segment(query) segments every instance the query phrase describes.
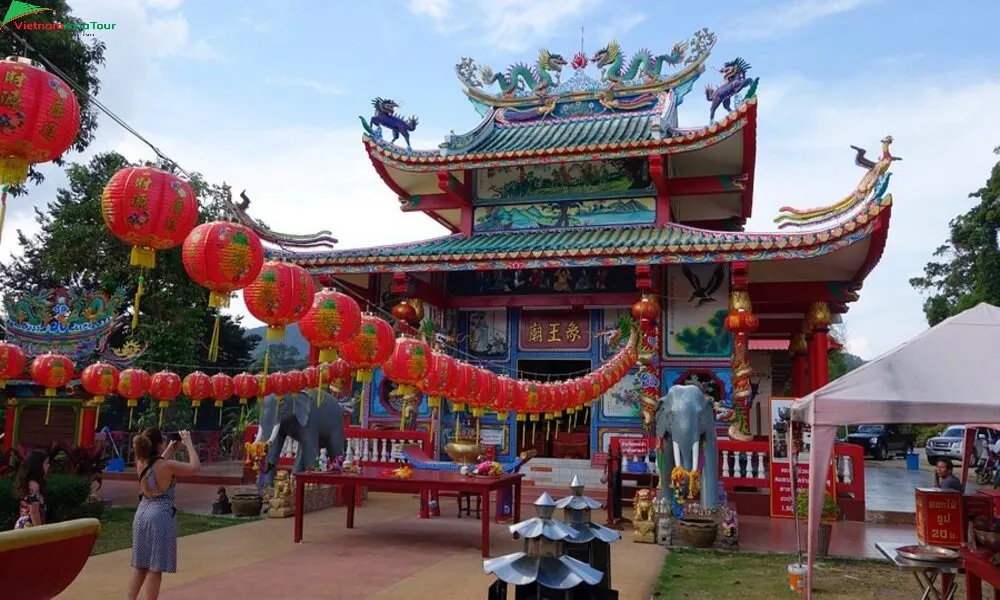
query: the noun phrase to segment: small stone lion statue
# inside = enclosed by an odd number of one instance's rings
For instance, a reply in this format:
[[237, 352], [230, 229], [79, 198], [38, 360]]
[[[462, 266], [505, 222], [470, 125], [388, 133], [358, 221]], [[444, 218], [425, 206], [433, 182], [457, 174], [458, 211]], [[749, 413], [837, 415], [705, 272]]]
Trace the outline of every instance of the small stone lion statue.
[[636, 491], [634, 502], [633, 521], [648, 521], [650, 522], [654, 520], [654, 507], [649, 489], [641, 489]]
[[288, 471], [284, 470], [278, 470], [275, 476], [274, 483], [274, 491], [272, 496], [269, 501], [269, 505], [268, 516], [272, 518], [282, 518], [294, 515], [294, 511], [293, 492], [291, 487], [291, 483]]

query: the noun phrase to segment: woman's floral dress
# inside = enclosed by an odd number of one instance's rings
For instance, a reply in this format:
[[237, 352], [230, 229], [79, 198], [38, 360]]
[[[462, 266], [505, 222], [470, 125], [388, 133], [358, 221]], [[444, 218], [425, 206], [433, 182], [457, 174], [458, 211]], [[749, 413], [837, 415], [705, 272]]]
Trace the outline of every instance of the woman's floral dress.
[[20, 503], [20, 516], [15, 524], [15, 529], [23, 529], [35, 525], [32, 521], [30, 507], [34, 504], [38, 505], [38, 510], [41, 515], [45, 515], [45, 505], [44, 498], [37, 488], [37, 484], [30, 482], [29, 486], [31, 490], [27, 495], [23, 497]]

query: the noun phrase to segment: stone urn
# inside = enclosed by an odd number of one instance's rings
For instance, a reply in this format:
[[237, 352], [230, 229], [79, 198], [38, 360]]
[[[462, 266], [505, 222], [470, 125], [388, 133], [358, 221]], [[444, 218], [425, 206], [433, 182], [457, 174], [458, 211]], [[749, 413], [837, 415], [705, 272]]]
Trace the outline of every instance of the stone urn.
[[678, 520], [678, 534], [683, 541], [696, 548], [711, 548], [714, 544], [716, 540], [718, 532], [718, 524], [715, 519], [706, 517], [684, 517]]
[[238, 517], [256, 517], [260, 515], [263, 503], [262, 497], [256, 494], [242, 493], [244, 494], [235, 494], [230, 497], [230, 501], [233, 514]]
[[473, 465], [483, 453], [483, 449], [479, 444], [472, 440], [463, 440], [459, 439], [448, 443], [445, 447], [446, 454], [455, 462], [462, 465]]

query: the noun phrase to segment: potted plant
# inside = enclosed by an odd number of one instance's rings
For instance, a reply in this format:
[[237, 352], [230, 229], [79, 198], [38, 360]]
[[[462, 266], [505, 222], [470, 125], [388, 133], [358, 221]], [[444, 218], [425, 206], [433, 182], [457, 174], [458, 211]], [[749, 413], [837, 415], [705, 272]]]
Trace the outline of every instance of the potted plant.
[[[816, 556], [828, 556], [832, 533], [832, 523], [836, 521], [839, 517], [840, 513], [839, 507], [834, 498], [829, 492], [824, 492], [820, 526], [819, 531], [819, 542]], [[796, 502], [796, 512], [799, 519], [804, 521], [808, 520], [808, 491], [799, 491]]]

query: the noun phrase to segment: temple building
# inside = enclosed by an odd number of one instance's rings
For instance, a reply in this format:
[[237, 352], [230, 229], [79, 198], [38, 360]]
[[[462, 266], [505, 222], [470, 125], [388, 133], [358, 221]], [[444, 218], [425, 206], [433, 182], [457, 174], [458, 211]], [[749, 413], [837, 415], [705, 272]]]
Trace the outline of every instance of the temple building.
[[[465, 94], [483, 121], [470, 132], [449, 135], [435, 150], [410, 149], [408, 136], [418, 122], [398, 116], [393, 100], [375, 98], [375, 116], [364, 121], [363, 148], [384, 184], [396, 194], [403, 212], [421, 212], [451, 230], [451, 235], [419, 242], [348, 250], [291, 250], [277, 253], [305, 267], [323, 284], [346, 288], [387, 309], [401, 299], [412, 300], [466, 359], [523, 379], [560, 379], [590, 371], [615, 353], [609, 333], [644, 294], [662, 307], [650, 380], [633, 373], [604, 395], [589, 420], [564, 418], [558, 435], [528, 435], [513, 419], [484, 418], [480, 437], [503, 457], [534, 447], [542, 458], [594, 460], [607, 450], [610, 436], [641, 436], [641, 389], [651, 383], [663, 392], [675, 383], [698, 382], [718, 404], [721, 432], [725, 415], [742, 409], [745, 436], [767, 435], [766, 403], [751, 403], [787, 388], [796, 396], [825, 383], [829, 325], [855, 301], [864, 280], [878, 262], [885, 245], [891, 206], [888, 187], [891, 137], [884, 138], [879, 158], [870, 161], [861, 148], [844, 149], [864, 171], [856, 188], [850, 180], [828, 206], [802, 210], [786, 207], [778, 217], [780, 234], [743, 231], [753, 209], [758, 117], [757, 81], [748, 62], [735, 57], [696, 91], [717, 38], [704, 29], [659, 56], [642, 49], [628, 57], [616, 41], [591, 54], [562, 55], [543, 49], [532, 66], [514, 65], [502, 73], [464, 58], [455, 69]], [[400, 417], [391, 384], [376, 374], [364, 413], [368, 426], [396, 427]], [[678, 123], [678, 108], [684, 101], [704, 103], [704, 120], [695, 124]], [[455, 421], [446, 409], [436, 425], [444, 444]], [[553, 469], [552, 483], [567, 484], [573, 473]], [[418, 423], [427, 428], [432, 414], [424, 403]], [[737, 332], [727, 328], [729, 315], [740, 316]], [[761, 380], [771, 391], [760, 393]]]

